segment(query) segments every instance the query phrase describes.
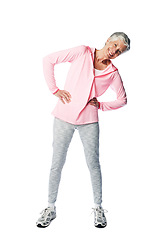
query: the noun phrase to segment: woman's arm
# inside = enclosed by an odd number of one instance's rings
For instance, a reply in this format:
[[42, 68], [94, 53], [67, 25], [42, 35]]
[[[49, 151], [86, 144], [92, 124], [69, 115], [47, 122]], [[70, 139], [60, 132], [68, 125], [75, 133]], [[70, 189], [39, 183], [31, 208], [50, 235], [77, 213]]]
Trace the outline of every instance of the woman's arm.
[[76, 57], [78, 57], [85, 52], [86, 48], [86, 47], [82, 45], [77, 47], [76, 47], [65, 50], [59, 51], [60, 52], [55, 52], [44, 57], [43, 60], [43, 70], [45, 79], [49, 88], [49, 89], [53, 94], [58, 93], [59, 88], [57, 87], [55, 78], [54, 73], [54, 68], [55, 64], [57, 64], [67, 62], [72, 62], [78, 58]]
[[114, 101], [106, 102], [100, 102], [99, 105], [99, 109], [102, 109], [100, 110], [105, 111], [117, 109], [124, 106], [126, 103], [127, 105], [127, 98], [126, 94], [121, 77], [119, 73], [117, 71], [115, 77], [113, 80], [110, 86], [115, 93], [116, 93], [117, 97], [118, 98]]

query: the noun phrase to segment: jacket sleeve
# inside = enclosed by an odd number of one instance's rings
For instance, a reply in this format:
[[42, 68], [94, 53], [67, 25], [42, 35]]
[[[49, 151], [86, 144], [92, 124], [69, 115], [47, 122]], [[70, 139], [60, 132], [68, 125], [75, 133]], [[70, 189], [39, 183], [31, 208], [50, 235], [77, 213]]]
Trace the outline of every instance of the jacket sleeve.
[[110, 85], [111, 89], [116, 93], [117, 97], [118, 98], [114, 101], [106, 102], [100, 102], [99, 105], [99, 109], [103, 110], [101, 111], [113, 110], [123, 107], [126, 103], [127, 105], [127, 98], [126, 94], [121, 77], [119, 73], [117, 72], [119, 71], [117, 71], [115, 76], [113, 80]]
[[55, 52], [44, 57], [43, 60], [43, 70], [44, 76], [50, 91], [54, 94], [55, 93], [59, 90], [56, 84], [56, 82], [54, 74], [54, 68], [55, 64], [63, 63], [66, 62], [70, 62], [70, 63], [77, 59], [77, 58], [85, 52], [86, 48], [84, 45], [83, 45], [76, 47], [65, 50], [59, 51], [60, 52]]

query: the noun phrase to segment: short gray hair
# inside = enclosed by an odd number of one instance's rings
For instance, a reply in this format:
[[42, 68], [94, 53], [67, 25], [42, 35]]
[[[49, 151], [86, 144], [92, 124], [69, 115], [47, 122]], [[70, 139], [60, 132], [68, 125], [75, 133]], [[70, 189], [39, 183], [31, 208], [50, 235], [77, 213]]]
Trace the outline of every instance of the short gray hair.
[[123, 44], [127, 46], [127, 48], [126, 50], [128, 50], [130, 49], [130, 40], [128, 36], [123, 32], [116, 32], [114, 33], [108, 38], [112, 41], [119, 39], [123, 41], [125, 43]]

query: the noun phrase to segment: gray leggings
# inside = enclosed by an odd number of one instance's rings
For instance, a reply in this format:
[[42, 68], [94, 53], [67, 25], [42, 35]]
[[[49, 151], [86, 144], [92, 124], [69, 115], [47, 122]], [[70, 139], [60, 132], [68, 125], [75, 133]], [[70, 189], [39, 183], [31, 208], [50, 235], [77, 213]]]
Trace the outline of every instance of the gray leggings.
[[63, 121], [57, 118], [54, 119], [53, 138], [53, 152], [52, 165], [50, 170], [49, 185], [49, 189], [48, 202], [51, 204], [55, 203], [57, 198], [58, 190], [61, 177], [61, 172], [65, 162], [68, 148], [74, 133], [75, 129], [77, 129], [79, 133], [84, 149], [85, 156], [86, 160], [90, 173], [93, 192], [94, 199], [94, 203], [100, 205], [102, 202], [102, 184], [101, 169], [99, 161], [99, 123], [97, 122], [88, 124], [78, 125], [71, 124]]

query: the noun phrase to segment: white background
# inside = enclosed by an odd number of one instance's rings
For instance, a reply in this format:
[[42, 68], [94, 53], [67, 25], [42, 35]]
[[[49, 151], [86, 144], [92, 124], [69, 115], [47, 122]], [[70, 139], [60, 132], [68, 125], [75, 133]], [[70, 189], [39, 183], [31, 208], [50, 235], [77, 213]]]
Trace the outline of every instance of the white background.
[[[160, 133], [159, 124], [160, 120], [159, 107], [159, 20], [159, 1], [122, 1], [67, 0], [43, 0], [13, 1], [5, 0], [0, 7], [1, 40], [0, 49], [0, 132], [0, 170], [1, 208], [0, 223], [3, 239], [71, 239], [104, 239], [115, 240], [150, 239], [159, 240], [160, 210], [159, 184], [160, 180], [159, 171], [159, 137]], [[108, 226], [104, 229], [98, 229], [93, 226], [94, 215], [90, 215], [92, 206], [94, 207], [89, 173], [85, 161], [82, 144], [76, 131], [68, 153], [67, 161], [63, 171], [57, 203], [57, 218], [47, 229], [38, 229], [35, 224], [40, 212], [47, 206], [48, 180], [52, 154], [52, 140], [53, 118], [51, 114], [57, 100], [49, 91], [43, 75], [42, 58], [46, 55], [53, 52], [84, 44], [101, 49], [109, 36], [116, 31], [122, 31], [128, 34], [131, 40], [131, 50], [113, 61], [121, 74], [128, 98], [128, 103], [125, 107], [115, 111], [99, 112], [100, 128], [100, 156], [103, 178], [103, 206], [107, 211]], [[56, 66], [55, 72], [58, 86], [62, 88], [69, 67], [68, 63]], [[112, 99], [115, 95], [109, 89], [100, 100]]]

